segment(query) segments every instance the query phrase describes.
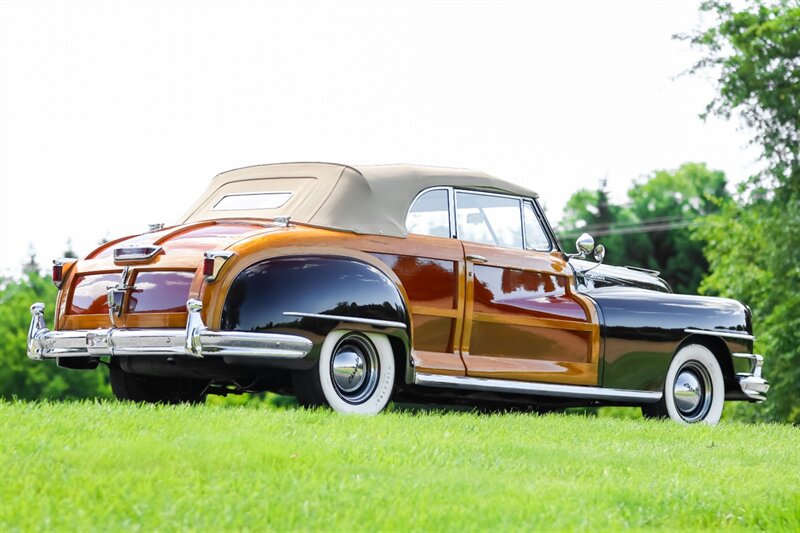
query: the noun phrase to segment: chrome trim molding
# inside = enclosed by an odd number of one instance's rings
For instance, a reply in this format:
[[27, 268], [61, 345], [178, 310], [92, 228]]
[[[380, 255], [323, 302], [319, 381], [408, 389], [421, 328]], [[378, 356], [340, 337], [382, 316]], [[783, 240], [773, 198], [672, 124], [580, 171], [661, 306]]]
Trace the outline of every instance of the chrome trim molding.
[[277, 216], [273, 217], [273, 223], [278, 226], [280, 227], [284, 227], [284, 228], [289, 226], [291, 217], [289, 216]]
[[113, 250], [113, 259], [115, 263], [121, 262], [142, 261], [150, 259], [164, 250], [161, 246], [154, 246], [146, 245], [144, 246], [126, 246], [115, 248]]
[[751, 361], [751, 368], [750, 373], [737, 373], [736, 377], [742, 392], [752, 400], [758, 402], [763, 402], [770, 387], [769, 382], [762, 377], [763, 356], [758, 354], [736, 353], [731, 353], [732, 357], [747, 359]]
[[652, 403], [659, 401], [663, 394], [662, 392], [608, 389], [597, 387], [554, 384], [537, 382], [528, 382], [483, 378], [416, 373], [414, 377], [414, 384], [433, 387], [458, 388], [497, 392], [527, 394], [547, 396], [616, 401]]
[[707, 330], [688, 328], [684, 330], [685, 333], [705, 335], [734, 338], [755, 341], [756, 337], [755, 336], [743, 333], [726, 331], [714, 330]]
[[289, 316], [315, 318], [333, 320], [344, 322], [359, 323], [371, 325], [379, 327], [391, 327], [405, 329], [407, 326], [403, 323], [399, 322], [364, 318], [352, 317], [337, 315], [320, 314], [297, 312], [288, 311], [283, 313], [284, 316]]
[[43, 315], [44, 304], [36, 303], [31, 306], [32, 318], [27, 338], [28, 356], [35, 360], [52, 359], [64, 357], [139, 356], [177, 356], [198, 358], [220, 356], [251, 357], [269, 359], [298, 359], [307, 356], [313, 348], [313, 343], [304, 337], [282, 334], [209, 330], [201, 319], [202, 303], [196, 300], [188, 300], [187, 305], [189, 316], [186, 328], [150, 328], [146, 329], [124, 328], [101, 328], [93, 330], [76, 330], [50, 331], [46, 326]]

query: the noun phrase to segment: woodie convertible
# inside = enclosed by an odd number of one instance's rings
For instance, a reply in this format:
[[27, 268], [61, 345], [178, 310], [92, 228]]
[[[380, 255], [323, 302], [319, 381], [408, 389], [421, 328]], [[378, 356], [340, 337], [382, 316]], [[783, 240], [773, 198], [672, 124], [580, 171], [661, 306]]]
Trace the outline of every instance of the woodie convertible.
[[52, 277], [59, 289], [53, 330], [44, 323], [42, 302], [33, 305], [27, 348], [31, 359], [55, 359], [61, 367], [86, 370], [107, 362], [113, 391], [119, 399], [152, 402], [199, 402], [209, 394], [273, 391], [296, 395], [301, 405], [326, 405], [345, 413], [377, 413], [393, 400], [499, 406], [519, 405], [542, 410], [569, 406], [640, 405], [645, 415], [685, 422], [718, 422], [725, 400], [764, 401], [769, 385], [761, 376], [762, 357], [754, 353], [750, 311], [745, 305], [728, 299], [674, 294], [656, 272], [598, 264], [605, 252], [586, 234], [577, 240], [578, 253], [565, 255], [533, 192], [478, 171], [404, 165], [354, 166], [318, 163], [291, 163], [248, 167], [219, 174], [174, 227], [152, 226], [150, 232], [105, 243], [82, 260], [56, 259]]

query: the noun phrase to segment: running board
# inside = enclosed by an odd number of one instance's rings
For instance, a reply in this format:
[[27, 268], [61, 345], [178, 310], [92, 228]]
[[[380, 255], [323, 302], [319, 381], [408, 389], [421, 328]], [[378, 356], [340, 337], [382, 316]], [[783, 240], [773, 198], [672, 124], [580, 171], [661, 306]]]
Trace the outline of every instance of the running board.
[[423, 386], [498, 392], [597, 400], [631, 402], [654, 403], [659, 401], [662, 397], [662, 392], [610, 389], [588, 386], [581, 386], [554, 384], [537, 382], [527, 382], [484, 378], [416, 373], [414, 379], [415, 384]]

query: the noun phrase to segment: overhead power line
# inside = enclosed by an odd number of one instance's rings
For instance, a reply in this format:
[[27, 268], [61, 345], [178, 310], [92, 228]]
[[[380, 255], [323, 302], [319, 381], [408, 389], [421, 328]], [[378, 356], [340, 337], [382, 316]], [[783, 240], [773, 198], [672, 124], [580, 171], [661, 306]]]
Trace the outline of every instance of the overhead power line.
[[679, 229], [683, 229], [695, 224], [695, 220], [700, 217], [679, 221], [669, 222], [641, 223], [634, 225], [629, 225], [625, 227], [610, 227], [605, 229], [588, 226], [575, 230], [562, 233], [562, 238], [572, 238], [584, 233], [589, 233], [595, 236], [607, 236], [655, 232], [662, 231], [670, 231]]

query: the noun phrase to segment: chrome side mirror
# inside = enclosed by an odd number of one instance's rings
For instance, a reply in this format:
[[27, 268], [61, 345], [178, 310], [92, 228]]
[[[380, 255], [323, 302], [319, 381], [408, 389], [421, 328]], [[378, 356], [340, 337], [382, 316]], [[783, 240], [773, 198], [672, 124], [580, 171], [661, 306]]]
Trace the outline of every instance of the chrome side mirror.
[[601, 263], [604, 259], [606, 251], [605, 247], [601, 244], [600, 244], [595, 247], [593, 252], [593, 256], [596, 262]]
[[587, 233], [582, 233], [576, 241], [576, 247], [578, 252], [577, 256], [580, 258], [583, 258], [588, 255], [591, 254], [595, 247], [594, 240], [592, 236]]
[[584, 259], [588, 256], [592, 256], [597, 263], [602, 263], [606, 252], [605, 247], [601, 244], [596, 245], [592, 236], [587, 233], [582, 233], [576, 241], [577, 254], [568, 254], [568, 257], [582, 259]]

